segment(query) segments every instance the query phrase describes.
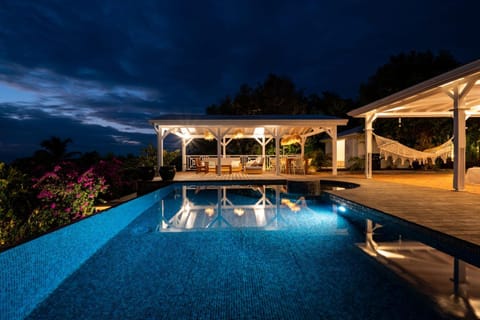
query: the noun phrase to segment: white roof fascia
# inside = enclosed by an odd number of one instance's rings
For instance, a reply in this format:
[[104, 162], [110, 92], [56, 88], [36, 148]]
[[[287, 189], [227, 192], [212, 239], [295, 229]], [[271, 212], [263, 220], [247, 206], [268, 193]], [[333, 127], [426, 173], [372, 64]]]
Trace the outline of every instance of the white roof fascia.
[[[453, 70], [440, 75], [386, 97], [346, 113], [350, 116], [355, 117], [364, 117], [373, 110], [383, 108], [395, 104], [405, 104], [405, 102], [410, 102], [430, 96], [442, 91], [447, 90], [452, 86], [456, 85], [458, 81], [468, 81], [469, 77], [480, 77], [480, 59]], [[424, 112], [421, 116], [426, 116]]]

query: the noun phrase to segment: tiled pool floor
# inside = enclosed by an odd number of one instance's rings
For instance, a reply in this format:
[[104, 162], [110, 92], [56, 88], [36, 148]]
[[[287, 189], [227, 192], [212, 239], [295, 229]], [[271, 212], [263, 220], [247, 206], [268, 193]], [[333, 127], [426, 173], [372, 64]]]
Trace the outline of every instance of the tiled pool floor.
[[273, 231], [253, 229], [225, 229], [221, 230], [159, 233], [154, 230], [158, 220], [158, 212], [153, 208], [138, 218], [102, 248], [30, 314], [29, 319], [261, 319], [439, 319], [426, 297], [420, 295], [383, 266], [374, 263], [354, 245], [364, 237], [342, 218], [333, 214], [324, 213], [325, 207], [312, 207], [317, 213], [312, 211], [296, 216], [297, 225]]

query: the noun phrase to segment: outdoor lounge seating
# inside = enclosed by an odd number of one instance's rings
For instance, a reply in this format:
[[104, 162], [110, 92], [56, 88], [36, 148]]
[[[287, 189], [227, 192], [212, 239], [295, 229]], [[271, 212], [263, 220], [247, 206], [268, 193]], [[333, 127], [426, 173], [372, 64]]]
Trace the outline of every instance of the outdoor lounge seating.
[[208, 173], [209, 171], [209, 162], [204, 161], [199, 158], [197, 158], [195, 159], [196, 173], [203, 172]]
[[472, 167], [467, 170], [465, 178], [466, 183], [475, 184], [480, 184], [480, 167]]
[[245, 168], [245, 173], [250, 174], [261, 174], [263, 171], [263, 158], [261, 157], [259, 157], [255, 160], [251, 160], [246, 163]]
[[232, 172], [241, 172], [243, 168], [242, 165], [240, 158], [230, 158], [231, 162], [230, 164], [232, 168]]
[[[241, 172], [242, 170], [242, 166], [240, 158], [221, 158], [221, 172], [225, 172], [230, 174], [234, 172]], [[214, 172], [216, 172], [217, 164], [217, 160], [215, 159], [210, 159], [209, 163], [210, 167], [209, 171]]]

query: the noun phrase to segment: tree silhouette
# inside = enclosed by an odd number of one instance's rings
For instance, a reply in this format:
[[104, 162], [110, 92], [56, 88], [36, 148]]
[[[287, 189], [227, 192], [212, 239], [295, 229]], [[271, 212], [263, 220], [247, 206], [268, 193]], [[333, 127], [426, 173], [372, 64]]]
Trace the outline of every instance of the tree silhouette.
[[269, 74], [264, 82], [253, 88], [246, 84], [241, 85], [239, 91], [232, 100], [228, 95], [221, 101], [219, 105], [213, 104], [207, 108], [207, 114], [245, 115], [272, 114], [303, 114], [307, 113], [307, 102], [302, 91], [296, 89], [295, 85], [289, 78], [278, 76], [273, 74]]
[[[315, 114], [333, 116], [344, 118], [348, 116], [345, 114], [356, 106], [351, 99], [342, 99], [337, 93], [329, 91], [322, 92], [322, 97], [316, 94], [312, 94], [307, 97], [302, 90], [298, 90], [293, 82], [287, 77], [283, 77], [272, 74], [269, 74], [263, 83], [259, 84], [254, 88], [246, 84], [241, 85], [238, 92], [233, 99], [227, 95], [218, 105], [214, 104], [207, 108], [207, 114], [240, 115], [281, 114]], [[254, 140], [248, 139], [243, 139], [242, 142], [231, 143], [227, 148], [227, 152], [239, 154], [252, 153], [258, 152], [258, 145]], [[322, 143], [320, 141], [322, 135], [317, 135], [309, 138], [309, 148], [314, 149], [319, 149]], [[208, 144], [205, 142], [197, 142], [196, 146], [202, 146], [198, 149], [205, 151], [210, 150], [215, 153], [215, 144]], [[359, 122], [356, 118], [348, 123], [354, 126]]]
[[71, 159], [75, 155], [79, 154], [79, 152], [67, 152], [67, 148], [68, 144], [73, 142], [72, 138], [68, 138], [63, 140], [55, 136], [51, 136], [50, 139], [41, 141], [41, 145], [48, 153], [53, 162], [58, 163], [61, 161]]
[[[359, 92], [359, 101], [360, 105], [364, 105], [390, 95], [453, 69], [459, 66], [459, 64], [450, 53], [444, 51], [440, 52], [436, 55], [430, 51], [422, 52], [411, 51], [410, 53], [403, 53], [390, 57], [389, 62], [379, 68], [374, 75], [370, 77], [366, 83], [361, 85]], [[452, 136], [452, 124], [451, 119], [443, 118], [407, 118], [403, 119], [377, 119], [374, 124], [375, 132], [380, 135], [392, 138], [398, 140], [402, 143], [414, 148], [421, 149], [429, 148], [442, 143]]]
[[390, 57], [389, 62], [378, 68], [374, 75], [371, 76], [366, 83], [361, 84], [359, 91], [359, 102], [362, 106], [407, 88], [458, 67], [460, 64], [451, 54], [445, 51], [441, 51], [436, 55], [430, 51], [422, 52], [411, 51], [410, 53], [402, 53]]

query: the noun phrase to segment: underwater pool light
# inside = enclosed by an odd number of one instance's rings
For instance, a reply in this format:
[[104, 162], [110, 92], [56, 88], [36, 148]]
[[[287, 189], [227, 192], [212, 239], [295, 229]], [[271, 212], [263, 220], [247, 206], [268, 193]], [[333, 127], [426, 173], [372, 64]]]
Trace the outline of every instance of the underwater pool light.
[[338, 206], [338, 211], [342, 212], [343, 213], [347, 211], [345, 210], [347, 210], [345, 206], [341, 205]]

